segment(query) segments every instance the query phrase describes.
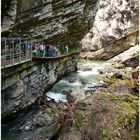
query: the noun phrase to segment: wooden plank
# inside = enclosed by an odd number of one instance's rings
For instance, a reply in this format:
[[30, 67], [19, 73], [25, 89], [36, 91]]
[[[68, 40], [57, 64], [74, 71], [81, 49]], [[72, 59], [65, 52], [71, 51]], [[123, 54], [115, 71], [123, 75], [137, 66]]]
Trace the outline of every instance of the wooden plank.
[[35, 57], [31, 59], [34, 61], [40, 61], [53, 60], [59, 59], [70, 56], [73, 54], [78, 54], [82, 51], [79, 51], [71, 53], [58, 56], [54, 57]]

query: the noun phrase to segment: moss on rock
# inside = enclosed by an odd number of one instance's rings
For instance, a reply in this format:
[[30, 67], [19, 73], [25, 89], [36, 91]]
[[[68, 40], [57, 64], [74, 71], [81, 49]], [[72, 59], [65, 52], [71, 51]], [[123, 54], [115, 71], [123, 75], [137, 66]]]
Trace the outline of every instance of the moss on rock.
[[[116, 79], [107, 89], [105, 88], [100, 89], [93, 94], [93, 95], [89, 96], [84, 100], [78, 103], [77, 112], [74, 119], [74, 125], [70, 128], [72, 128], [72, 131], [78, 131], [82, 134], [82, 138], [85, 139], [90, 140], [88, 139], [97, 140], [137, 140], [138, 138], [138, 96], [132, 92], [127, 92], [121, 88], [124, 87], [128, 84], [127, 79], [125, 83], [125, 80], [121, 82], [120, 83], [120, 79], [118, 80]], [[119, 88], [120, 84], [123, 87]]]

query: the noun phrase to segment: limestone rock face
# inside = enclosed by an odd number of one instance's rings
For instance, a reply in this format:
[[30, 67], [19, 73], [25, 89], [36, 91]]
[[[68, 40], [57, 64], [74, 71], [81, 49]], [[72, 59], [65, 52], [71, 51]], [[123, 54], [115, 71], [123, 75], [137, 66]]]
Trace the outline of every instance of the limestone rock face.
[[[131, 46], [131, 43], [135, 43], [138, 41], [137, 38], [138, 35], [135, 36], [135, 34], [138, 30], [138, 8], [139, 10], [138, 4], [138, 0], [133, 0], [129, 1], [125, 0], [118, 0], [120, 1], [114, 0], [109, 0], [103, 1], [105, 0], [100, 0], [99, 4], [99, 8], [96, 14], [94, 23], [89, 33], [87, 33], [83, 40], [82, 39], [81, 43], [83, 50], [88, 51], [93, 51], [100, 50], [100, 52], [98, 51], [97, 53], [89, 54], [93, 57], [98, 58], [106, 58], [108, 59], [113, 57], [113, 55], [108, 51], [113, 52], [114, 49], [114, 56], [120, 52], [125, 50]], [[126, 41], [126, 36], [129, 36]], [[107, 54], [111, 55], [110, 57], [106, 55]], [[109, 47], [109, 50], [105, 49]], [[104, 50], [100, 49], [104, 47]], [[130, 35], [133, 34], [131, 38]], [[117, 45], [116, 43], [117, 40]], [[121, 49], [118, 48], [120, 47]]]
[[[77, 46], [83, 37], [89, 30], [92, 26], [95, 16], [95, 14], [97, 10], [97, 1], [99, 0], [82, 0], [84, 1], [78, 0], [25, 0], [18, 0], [16, 9], [14, 7], [14, 11], [16, 11], [16, 16], [15, 14], [16, 19], [15, 21], [9, 20], [15, 23], [14, 24], [14, 25], [11, 29], [11, 34], [7, 25], [6, 29], [2, 27], [2, 35], [4, 36], [6, 32], [9, 32], [10, 34], [7, 33], [7, 36], [16, 36], [29, 37], [37, 39], [46, 40], [48, 44], [49, 43], [59, 44], [57, 43], [61, 42], [65, 42], [73, 46]], [[9, 9], [2, 14], [6, 16], [4, 16], [4, 20], [2, 20], [2, 22], [3, 26], [5, 22], [8, 22], [8, 20], [5, 21], [6, 18], [8, 18], [7, 13], [8, 12], [12, 13]], [[6, 6], [5, 2], [2, 2], [5, 4], [2, 6]]]
[[48, 91], [51, 86], [60, 78], [64, 75], [68, 73], [76, 70], [78, 58], [77, 57], [78, 54], [73, 54], [73, 55], [65, 57], [60, 59], [49, 61], [45, 63], [40, 63], [40, 65], [39, 65], [35, 62], [31, 62], [23, 63], [23, 64], [12, 67], [10, 67], [6, 69], [2, 69], [2, 85], [1, 89], [2, 97], [2, 109], [1, 111], [2, 119], [7, 119], [11, 114], [11, 116], [21, 110], [23, 110], [33, 104], [39, 97], [43, 96], [44, 93]]
[[73, 89], [70, 93], [69, 91], [70, 96], [69, 100], [75, 100], [76, 102], [81, 100], [85, 99], [86, 96], [84, 91], [82, 89], [77, 88]]
[[[109, 59], [130, 47], [132, 43], [138, 42], [138, 11], [139, 7], [138, 0], [133, 0], [129, 1], [125, 0], [105, 0], [107, 1], [101, 0], [68, 0], [70, 1], [62, 0], [35, 0], [37, 1], [29, 0], [7, 0], [7, 3], [3, 0], [2, 9], [4, 9], [2, 13], [2, 36], [13, 37], [18, 37], [20, 36], [25, 37], [29, 37], [46, 41], [46, 43], [54, 44], [58, 44], [61, 42], [68, 44], [73, 47], [78, 47], [80, 43], [80, 45], [84, 51], [90, 51], [95, 52], [88, 54], [88, 57], [92, 57], [100, 59]], [[86, 56], [83, 53], [82, 56]]]
[[[4, 14], [2, 13], [3, 14], [2, 17], [2, 29], [1, 27], [2, 31], [2, 32], [6, 31], [12, 28], [15, 23], [17, 12], [17, 0], [10, 0], [12, 1], [8, 0], [6, 2], [3, 0], [2, 2], [3, 6], [2, 4], [3, 9], [2, 7], [2, 12], [6, 10], [6, 9], [9, 5], [9, 9]], [[5, 5], [3, 4], [6, 3]]]
[[137, 67], [139, 64], [139, 45], [135, 45], [137, 46], [132, 47], [126, 51], [124, 51], [124, 52], [109, 60], [109, 62], [119, 63], [120, 64], [124, 64], [122, 65], [129, 67], [127, 66], [132, 67]]

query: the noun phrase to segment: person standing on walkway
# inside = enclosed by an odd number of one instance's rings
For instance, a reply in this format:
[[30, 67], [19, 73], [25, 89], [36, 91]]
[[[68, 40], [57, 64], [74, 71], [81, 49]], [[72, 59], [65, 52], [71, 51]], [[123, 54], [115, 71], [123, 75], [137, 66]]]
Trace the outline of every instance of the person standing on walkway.
[[52, 56], [55, 57], [57, 56], [57, 50], [55, 46], [53, 46], [52, 49]]
[[68, 45], [66, 45], [65, 47], [65, 51], [68, 55], [69, 48], [68, 50]]
[[52, 45], [49, 45], [48, 56], [48, 57], [52, 57]]
[[36, 55], [36, 53], [35, 42], [33, 42], [32, 47], [32, 54], [34, 58]]
[[45, 56], [48, 57], [49, 56], [49, 52], [50, 46], [48, 43], [45, 47], [45, 52], [46, 52]]
[[43, 57], [45, 56], [45, 47], [43, 43], [41, 43], [40, 46], [40, 56]]
[[65, 48], [63, 43], [62, 42], [59, 46], [59, 47], [61, 54], [64, 54], [65, 52]]

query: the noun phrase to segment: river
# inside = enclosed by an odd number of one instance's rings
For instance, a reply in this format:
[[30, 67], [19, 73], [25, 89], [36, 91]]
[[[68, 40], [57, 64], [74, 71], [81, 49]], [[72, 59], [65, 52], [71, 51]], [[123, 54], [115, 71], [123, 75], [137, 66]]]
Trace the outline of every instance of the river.
[[[83, 98], [90, 95], [90, 94], [87, 93], [91, 90], [94, 90], [94, 86], [101, 84], [104, 82], [99, 79], [99, 70], [102, 69], [103, 69], [109, 65], [111, 64], [104, 62], [106, 61], [98, 61], [80, 60], [78, 64], [78, 70], [75, 72], [73, 72], [68, 75], [64, 77], [54, 85], [52, 89], [46, 93], [47, 96], [53, 98], [57, 101], [62, 100], [60, 101], [67, 102], [69, 99], [67, 95], [68, 94], [64, 94], [66, 91], [73, 90], [76, 92], [79, 90], [80, 91], [84, 91], [83, 93], [86, 93], [85, 96], [82, 95], [81, 94], [80, 96], [81, 92], [79, 92], [77, 98], [81, 98], [81, 96], [83, 96]], [[25, 120], [30, 116], [37, 110], [36, 106], [32, 108], [32, 109], [25, 113], [17, 115], [16, 119], [11, 122], [9, 122], [6, 124], [2, 124], [2, 132], [1, 130], [2, 136], [1, 140], [48, 140], [45, 138], [50, 136], [53, 132], [52, 128], [41, 127], [36, 129], [33, 131], [15, 131], [15, 127], [16, 129], [18, 125], [24, 123]]]

